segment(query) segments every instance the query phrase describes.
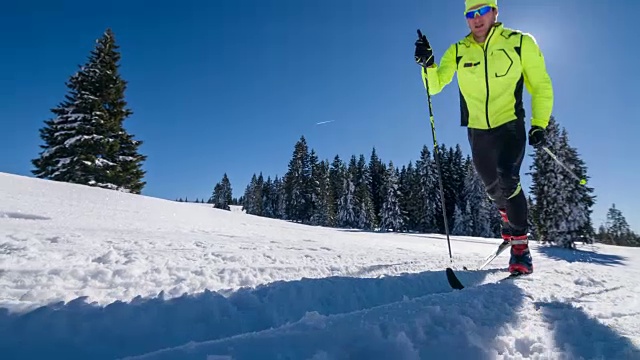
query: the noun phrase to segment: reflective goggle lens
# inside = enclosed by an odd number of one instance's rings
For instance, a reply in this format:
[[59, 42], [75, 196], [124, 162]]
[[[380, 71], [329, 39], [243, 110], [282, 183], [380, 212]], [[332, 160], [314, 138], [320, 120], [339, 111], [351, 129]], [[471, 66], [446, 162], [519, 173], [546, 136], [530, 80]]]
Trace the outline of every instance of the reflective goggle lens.
[[483, 7], [473, 10], [470, 11], [465, 14], [467, 19], [472, 19], [476, 17], [477, 16], [482, 16], [486, 14], [491, 11], [492, 7], [490, 6], [483, 6]]

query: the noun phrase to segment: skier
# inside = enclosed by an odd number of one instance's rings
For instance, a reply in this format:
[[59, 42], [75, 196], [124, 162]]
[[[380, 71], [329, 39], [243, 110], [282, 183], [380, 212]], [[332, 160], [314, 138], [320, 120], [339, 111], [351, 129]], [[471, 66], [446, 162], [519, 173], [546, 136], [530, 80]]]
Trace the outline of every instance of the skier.
[[526, 147], [525, 113], [522, 98], [524, 85], [531, 95], [532, 117], [528, 137], [529, 146], [538, 147], [545, 143], [545, 130], [551, 117], [553, 102], [553, 90], [542, 53], [532, 35], [508, 28], [497, 21], [498, 11], [497, 0], [465, 0], [465, 14], [470, 33], [461, 40], [448, 47], [439, 64], [436, 64], [429, 41], [423, 34], [415, 43], [415, 61], [422, 66], [422, 79], [430, 94], [435, 95], [451, 82], [456, 71], [460, 95], [461, 127], [466, 125], [474, 166], [485, 186], [489, 198], [497, 205], [503, 220], [501, 237], [512, 244], [508, 272], [527, 274], [533, 272], [533, 264], [528, 245], [528, 212], [526, 199], [520, 183], [520, 171]]

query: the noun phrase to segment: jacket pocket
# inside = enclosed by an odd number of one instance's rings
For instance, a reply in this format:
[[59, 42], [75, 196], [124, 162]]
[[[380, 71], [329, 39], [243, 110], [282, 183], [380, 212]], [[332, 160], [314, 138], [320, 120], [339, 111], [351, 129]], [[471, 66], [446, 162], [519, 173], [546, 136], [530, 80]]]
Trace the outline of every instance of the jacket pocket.
[[504, 49], [497, 49], [492, 52], [491, 58], [492, 66], [494, 71], [493, 76], [497, 78], [505, 77], [509, 74], [512, 69], [514, 65], [514, 59], [517, 54], [510, 54]]

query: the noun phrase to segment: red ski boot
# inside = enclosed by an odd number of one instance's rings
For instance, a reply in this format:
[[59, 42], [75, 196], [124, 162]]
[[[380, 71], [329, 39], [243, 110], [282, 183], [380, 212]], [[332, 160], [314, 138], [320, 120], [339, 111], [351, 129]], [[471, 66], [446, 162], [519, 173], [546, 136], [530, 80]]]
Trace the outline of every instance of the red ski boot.
[[525, 274], [529, 274], [533, 272], [532, 258], [528, 246], [528, 239], [527, 235], [522, 235], [520, 236], [512, 236], [510, 242], [511, 244], [509, 266], [508, 271], [512, 274], [516, 275]]
[[514, 234], [514, 231], [511, 227], [505, 209], [499, 209], [499, 211], [503, 221], [501, 233], [504, 243], [510, 243], [511, 247], [510, 252], [511, 256], [510, 256], [508, 272], [515, 275], [525, 274], [529, 274], [533, 272], [532, 258], [528, 246], [528, 236], [525, 234]]

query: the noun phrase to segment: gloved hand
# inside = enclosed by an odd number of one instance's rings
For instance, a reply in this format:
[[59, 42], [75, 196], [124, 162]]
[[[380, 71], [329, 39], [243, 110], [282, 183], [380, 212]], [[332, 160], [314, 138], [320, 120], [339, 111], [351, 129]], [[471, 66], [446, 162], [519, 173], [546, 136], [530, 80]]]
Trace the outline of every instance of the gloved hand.
[[418, 39], [415, 43], [415, 50], [414, 57], [416, 62], [420, 65], [424, 67], [428, 67], [434, 64], [434, 59], [432, 50], [428, 40], [425, 35], [423, 35], [418, 29]]
[[533, 146], [534, 147], [540, 147], [546, 144], [546, 140], [545, 136], [546, 134], [546, 130], [538, 126], [532, 126], [530, 130], [529, 131], [529, 145]]

